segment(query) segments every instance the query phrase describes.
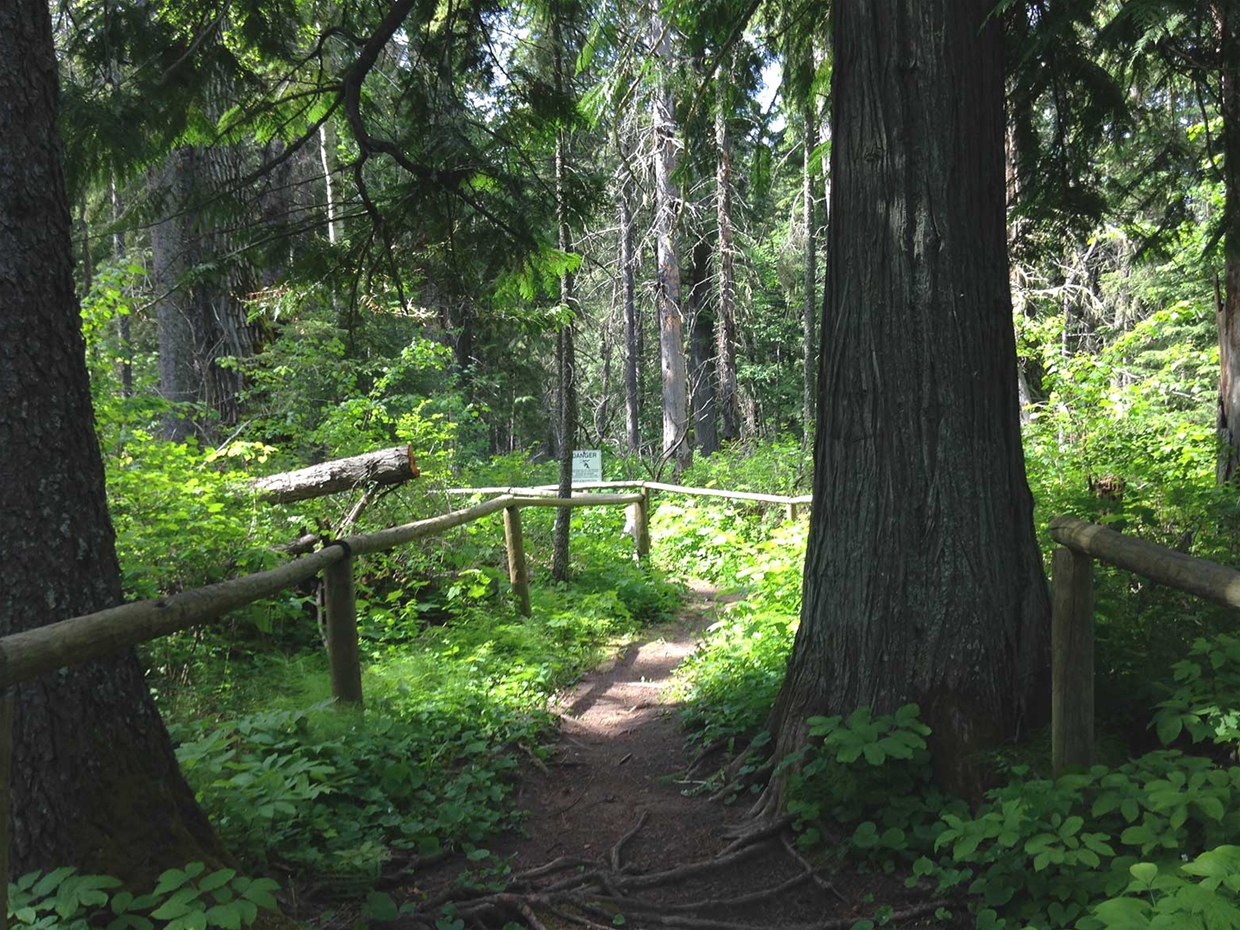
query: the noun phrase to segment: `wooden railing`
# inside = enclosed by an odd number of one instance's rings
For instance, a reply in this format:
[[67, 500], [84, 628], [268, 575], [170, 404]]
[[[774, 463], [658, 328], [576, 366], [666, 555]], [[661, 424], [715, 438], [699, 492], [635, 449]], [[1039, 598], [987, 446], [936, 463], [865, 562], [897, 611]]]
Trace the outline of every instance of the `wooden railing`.
[[361, 674], [353, 572], [355, 557], [385, 551], [503, 511], [509, 576], [521, 612], [530, 615], [530, 597], [520, 513], [523, 507], [630, 506], [636, 555], [641, 559], [649, 553], [648, 494], [645, 490], [628, 494], [581, 494], [565, 500], [536, 493], [505, 493], [466, 509], [368, 534], [343, 537], [280, 567], [161, 598], [135, 602], [0, 637], [0, 930], [7, 928], [7, 883], [9, 871], [13, 687], [46, 673], [103, 656], [169, 634], [216, 620], [233, 610], [271, 596], [322, 573], [324, 589], [326, 639], [332, 695], [341, 705], [362, 705]]
[[1059, 545], [1052, 558], [1052, 765], [1056, 776], [1068, 768], [1086, 767], [1092, 764], [1094, 745], [1094, 605], [1092, 563], [1094, 558], [1146, 577], [1158, 583], [1234, 608], [1240, 607], [1240, 572], [1154, 543], [1122, 535], [1114, 530], [1065, 515], [1052, 519], [1049, 533]]
[[[789, 496], [694, 487], [644, 480], [612, 480], [596, 482], [573, 482], [573, 491], [625, 488], [637, 488], [643, 491], [662, 491], [685, 495], [772, 504], [782, 506], [788, 519], [796, 519], [801, 506], [812, 503], [812, 495]], [[529, 488], [509, 487], [455, 488], [447, 490], [448, 495], [507, 494], [536, 495], [555, 495], [558, 491], [558, 485], [541, 485]]]
[[[797, 505], [810, 502], [810, 496], [791, 497], [686, 487], [655, 482], [617, 482], [575, 483], [572, 498], [557, 498], [555, 487], [451, 489], [449, 495], [499, 495], [466, 509], [372, 533], [341, 538], [277, 568], [160, 598], [135, 602], [0, 637], [0, 930], [7, 928], [7, 891], [14, 687], [49, 672], [86, 661], [221, 618], [225, 614], [322, 574], [326, 641], [333, 699], [344, 705], [359, 707], [363, 702], [353, 567], [355, 557], [382, 552], [503, 511], [506, 551], [511, 583], [519, 611], [527, 617], [531, 612], [529, 584], [520, 512], [525, 506], [566, 508], [627, 505], [636, 556], [640, 559], [650, 554], [649, 492], [653, 490], [783, 505], [791, 518], [797, 515]], [[577, 493], [578, 491], [635, 487], [633, 494]]]

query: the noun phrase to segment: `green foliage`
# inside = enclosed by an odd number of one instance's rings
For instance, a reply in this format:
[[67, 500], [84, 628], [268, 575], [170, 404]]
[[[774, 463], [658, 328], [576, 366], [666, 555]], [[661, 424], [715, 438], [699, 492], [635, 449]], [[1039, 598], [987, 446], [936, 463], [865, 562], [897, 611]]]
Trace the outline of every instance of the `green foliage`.
[[181, 869], [163, 871], [153, 891], [139, 896], [120, 889], [121, 881], [110, 876], [82, 875], [71, 868], [60, 868], [48, 873], [30, 872], [9, 885], [8, 906], [9, 926], [42, 930], [85, 930], [89, 927], [104, 927], [108, 930], [198, 930], [237, 930], [254, 925], [260, 910], [276, 911], [277, 882], [266, 878], [251, 879], [226, 868], [208, 873], [203, 863], [194, 862]]
[[788, 769], [788, 812], [796, 817], [794, 826], [803, 831], [799, 841], [810, 846], [820, 840], [823, 824], [855, 825], [850, 845], [858, 856], [904, 854], [932, 840], [931, 827], [942, 799], [930, 787], [930, 759], [925, 739], [931, 730], [919, 720], [919, 706], [909, 703], [890, 715], [873, 716], [869, 708], [859, 707], [846, 717], [809, 717], [806, 745], [802, 751], [785, 756], [775, 774]]
[[[746, 597], [734, 605], [707, 629], [703, 643], [680, 667], [675, 694], [685, 705], [684, 718], [695, 739], [709, 743], [720, 737], [734, 738], [753, 734], [762, 726], [779, 691], [799, 617], [801, 598], [801, 572], [808, 529], [806, 520], [783, 522], [766, 539], [730, 553], [738, 562], [732, 579], [722, 579], [745, 589]], [[699, 573], [703, 565], [687, 563], [690, 575]], [[710, 512], [701, 508], [694, 513], [704, 515]], [[716, 513], [728, 513], [716, 507]]]
[[[392, 855], [433, 855], [443, 848], [476, 841], [512, 821], [513, 812], [502, 804], [510, 789], [506, 779], [517, 763], [504, 744], [534, 739], [542, 723], [532, 713], [522, 718], [475, 695], [455, 695], [453, 704], [443, 699], [403, 713], [390, 703], [382, 711], [353, 719], [335, 719], [324, 705], [315, 712], [272, 712], [218, 725], [179, 745], [177, 759], [222, 836], [251, 862], [277, 861], [341, 878], [374, 879]], [[182, 724], [174, 734], [183, 737], [192, 731]]]
[[[520, 822], [508, 799], [520, 752], [537, 752], [551, 721], [544, 709], [548, 697], [598, 661], [602, 648], [636, 628], [629, 604], [653, 617], [670, 608], [672, 589], [649, 594], [638, 582], [640, 570], [621, 559], [620, 568], [585, 574], [569, 590], [536, 592], [534, 617], [523, 619], [502, 603], [488, 573], [468, 568], [443, 590], [443, 621], [428, 626], [416, 600], [405, 603], [402, 588], [392, 600], [361, 597], [358, 605], [364, 655], [372, 661], [363, 680], [368, 710], [364, 716], [337, 712], [325, 704], [310, 710], [261, 711], [220, 723], [186, 720], [172, 727], [182, 768], [222, 836], [249, 861], [330, 875], [345, 889], [364, 887], [390, 860], [472, 847], [491, 834]], [[321, 661], [301, 673], [313, 672], [324, 689]], [[250, 695], [269, 704], [273, 695]]]
[[1175, 687], [1170, 697], [1159, 704], [1153, 720], [1161, 743], [1170, 745], [1185, 731], [1194, 744], [1204, 741], [1231, 749], [1240, 742], [1240, 639], [1225, 633], [1210, 639], [1200, 638], [1193, 645], [1189, 657], [1173, 665]]

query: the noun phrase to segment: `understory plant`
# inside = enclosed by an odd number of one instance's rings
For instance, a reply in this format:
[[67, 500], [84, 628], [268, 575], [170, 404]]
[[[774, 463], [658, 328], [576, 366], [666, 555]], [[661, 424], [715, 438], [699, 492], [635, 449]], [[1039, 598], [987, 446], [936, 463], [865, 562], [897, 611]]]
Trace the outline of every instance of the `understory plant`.
[[79, 874], [73, 867], [24, 874], [8, 887], [8, 926], [38, 930], [86, 930], [92, 926], [115, 930], [239, 930], [255, 925], [261, 911], [276, 911], [278, 883], [269, 878], [248, 878], [228, 868], [208, 872], [203, 862], [193, 862], [182, 868], [163, 871], [151, 892], [139, 896], [121, 888], [120, 880], [112, 876]]

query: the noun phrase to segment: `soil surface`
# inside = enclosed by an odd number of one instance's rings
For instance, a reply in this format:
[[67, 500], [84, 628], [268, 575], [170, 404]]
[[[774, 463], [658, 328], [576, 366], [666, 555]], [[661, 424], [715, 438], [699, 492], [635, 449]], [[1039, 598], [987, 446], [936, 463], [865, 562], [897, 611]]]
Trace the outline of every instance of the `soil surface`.
[[[554, 755], [543, 765], [529, 764], [513, 800], [529, 813], [522, 836], [503, 837], [487, 843], [495, 857], [511, 857], [512, 883], [497, 895], [494, 887], [461, 896], [462, 864], [449, 862], [420, 876], [417, 891], [441, 902], [455, 892], [466, 926], [502, 927], [507, 921], [540, 930], [574, 927], [682, 927], [703, 930], [845, 929], [887, 905], [895, 913], [888, 926], [949, 928], [954, 921], [933, 919], [935, 904], [928, 889], [907, 889], [902, 877], [811, 865], [790, 847], [787, 831], [737, 844], [736, 836], [745, 831], [743, 803], [731, 807], [685, 791], [694, 784], [683, 777], [695, 754], [687, 747], [676, 706], [665, 696], [675, 668], [694, 650], [700, 633], [730, 607], [730, 599], [698, 583], [677, 620], [656, 627], [559, 697], [552, 709], [561, 717], [560, 736]], [[560, 896], [576, 889], [587, 889], [585, 908]]]

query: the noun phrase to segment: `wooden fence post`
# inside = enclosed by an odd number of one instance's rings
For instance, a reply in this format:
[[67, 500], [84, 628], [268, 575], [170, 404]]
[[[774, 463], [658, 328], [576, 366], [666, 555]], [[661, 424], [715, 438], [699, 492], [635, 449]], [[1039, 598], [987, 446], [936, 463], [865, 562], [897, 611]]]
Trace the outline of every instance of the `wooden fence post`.
[[643, 486], [641, 490], [641, 500], [633, 505], [634, 540], [635, 554], [640, 561], [649, 555], [651, 545], [649, 527], [649, 490]]
[[326, 637], [333, 699], [339, 703], [361, 706], [363, 699], [362, 692], [352, 555], [346, 550], [346, 557], [323, 570], [324, 598], [326, 617]]
[[11, 822], [11, 792], [13, 735], [13, 721], [15, 697], [13, 687], [8, 687], [0, 697], [0, 930], [8, 930], [8, 886], [10, 878]]
[[1054, 551], [1052, 565], [1052, 763], [1054, 775], [1058, 776], [1068, 768], [1087, 767], [1092, 764], [1094, 744], [1094, 599], [1091, 557], [1062, 546]]
[[798, 516], [798, 508], [796, 502], [788, 502], [785, 506], [787, 521], [795, 521]]
[[523, 542], [523, 535], [519, 507], [509, 506], [504, 509], [504, 524], [506, 548], [510, 580], [520, 613], [526, 617], [531, 616], [530, 592], [527, 566]]

